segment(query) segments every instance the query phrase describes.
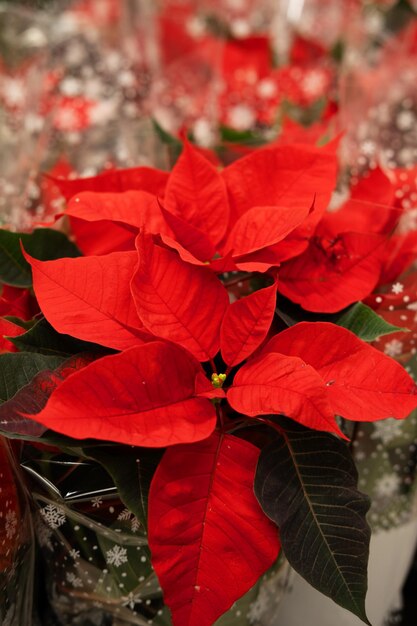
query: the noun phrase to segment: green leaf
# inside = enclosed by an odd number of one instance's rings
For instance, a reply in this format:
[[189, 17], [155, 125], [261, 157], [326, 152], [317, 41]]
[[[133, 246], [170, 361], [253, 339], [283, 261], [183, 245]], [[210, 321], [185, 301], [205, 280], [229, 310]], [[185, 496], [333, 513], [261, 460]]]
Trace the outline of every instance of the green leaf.
[[357, 472], [346, 444], [330, 434], [307, 429], [285, 419], [285, 425], [277, 439], [263, 449], [260, 455], [255, 481], [255, 493], [265, 513], [278, 525], [284, 553], [292, 567], [314, 587], [343, 607], [349, 610], [369, 625], [365, 610], [365, 599], [367, 588], [367, 566], [369, 551], [370, 529], [366, 520], [366, 514], [369, 508], [369, 498], [357, 490]]
[[279, 300], [279, 306], [276, 311], [279, 317], [284, 321], [287, 326], [291, 326], [302, 321], [327, 321], [343, 327], [351, 331], [364, 341], [371, 342], [382, 336], [396, 332], [408, 332], [408, 329], [395, 326], [387, 322], [368, 306], [360, 302], [356, 303], [337, 313], [331, 314], [318, 314], [309, 312], [304, 310], [299, 306], [281, 297]]
[[45, 355], [62, 356], [66, 356], [83, 352], [95, 352], [99, 351], [107, 354], [109, 351], [95, 344], [75, 339], [68, 335], [59, 333], [49, 324], [45, 318], [41, 318], [25, 333], [17, 337], [12, 337], [8, 338], [20, 351], [33, 352]]
[[119, 446], [93, 448], [83, 450], [87, 456], [99, 462], [106, 470], [112, 478], [118, 490], [119, 496], [128, 509], [136, 516], [143, 528], [147, 528], [147, 514], [149, 486], [157, 466], [162, 456], [162, 450], [129, 447], [117, 445]]
[[358, 302], [339, 314], [336, 324], [345, 328], [351, 331], [364, 341], [371, 342], [382, 336], [396, 332], [409, 332], [407, 328], [401, 328], [394, 325], [390, 324], [369, 307], [360, 302]]
[[242, 131], [236, 130], [230, 127], [222, 126], [220, 129], [221, 137], [221, 141], [225, 142], [234, 143], [242, 143], [248, 145], [253, 145], [260, 146], [264, 144], [265, 140], [258, 134], [254, 131], [248, 130]]
[[44, 370], [53, 370], [59, 366], [64, 360], [64, 358], [55, 356], [47, 356], [39, 354], [22, 352], [20, 353], [8, 353], [0, 354], [0, 404], [10, 400], [19, 390], [30, 382], [36, 374]]
[[64, 257], [76, 257], [82, 255], [78, 249], [63, 233], [50, 229], [43, 228], [34, 230], [32, 234], [11, 232], [4, 230], [0, 230], [0, 281], [11, 286], [22, 287], [30, 287], [32, 283], [31, 268], [24, 258], [21, 250], [20, 241], [28, 253], [35, 258], [42, 260], [53, 260]]

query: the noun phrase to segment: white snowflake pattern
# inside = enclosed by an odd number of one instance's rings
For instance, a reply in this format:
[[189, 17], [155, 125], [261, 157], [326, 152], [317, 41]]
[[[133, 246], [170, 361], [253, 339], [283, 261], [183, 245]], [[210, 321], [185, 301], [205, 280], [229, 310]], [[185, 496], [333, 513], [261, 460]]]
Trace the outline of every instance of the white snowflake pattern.
[[117, 519], [120, 521], [130, 521], [131, 527], [132, 532], [137, 532], [140, 528], [141, 525], [139, 521], [136, 516], [135, 516], [126, 508], [120, 513], [119, 514]]
[[17, 516], [15, 511], [10, 510], [6, 512], [5, 530], [6, 532], [7, 539], [12, 539], [12, 537], [16, 534], [17, 528]]
[[400, 341], [396, 339], [392, 339], [392, 340], [386, 343], [385, 346], [384, 351], [388, 356], [395, 357], [400, 356], [403, 350], [403, 342]]
[[404, 285], [402, 284], [403, 283], [397, 282], [393, 284], [391, 289], [392, 293], [397, 294], [395, 295], [401, 294], [404, 290]]
[[127, 595], [122, 597], [122, 604], [123, 606], [127, 606], [131, 609], [133, 610], [136, 604], [141, 603], [142, 603], [142, 599], [140, 595], [141, 594], [130, 592]]
[[106, 562], [110, 565], [114, 565], [115, 567], [119, 567], [128, 561], [127, 554], [127, 550], [119, 545], [115, 545], [114, 547], [106, 551]]
[[397, 491], [401, 482], [401, 480], [399, 476], [395, 474], [389, 474], [387, 473], [377, 480], [375, 486], [375, 492], [377, 496], [381, 498], [385, 498], [392, 497]]
[[371, 435], [371, 439], [380, 439], [385, 445], [390, 443], [397, 437], [402, 434], [402, 424], [400, 421], [393, 419], [387, 419], [379, 421], [373, 423], [373, 431]]
[[102, 497], [100, 496], [96, 496], [92, 498], [91, 501], [93, 508], [100, 508], [100, 507], [103, 503]]
[[75, 549], [76, 548], [72, 548], [69, 552], [69, 556], [75, 561], [79, 559], [80, 557], [80, 551]]
[[65, 512], [63, 508], [53, 504], [49, 504], [40, 510], [42, 516], [46, 522], [52, 529], [56, 529], [63, 525], [66, 521]]
[[366, 156], [371, 156], [375, 155], [376, 147], [375, 143], [370, 140], [366, 140], [362, 143], [361, 148], [362, 153]]
[[130, 520], [131, 514], [130, 510], [126, 508], [120, 512], [117, 518], [119, 521], [123, 521]]
[[80, 588], [84, 586], [83, 585], [82, 581], [75, 573], [71, 572], [67, 572], [66, 575], [66, 579], [68, 583], [72, 585], [72, 587], [76, 588]]

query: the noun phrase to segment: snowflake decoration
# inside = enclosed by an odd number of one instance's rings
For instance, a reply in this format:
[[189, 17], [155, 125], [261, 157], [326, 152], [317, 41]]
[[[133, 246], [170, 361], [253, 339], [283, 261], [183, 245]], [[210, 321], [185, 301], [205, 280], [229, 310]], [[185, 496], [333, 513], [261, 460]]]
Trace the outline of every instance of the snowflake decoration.
[[385, 354], [386, 354], [391, 357], [397, 357], [401, 355], [403, 350], [403, 342], [400, 341], [396, 339], [392, 339], [391, 341], [386, 343], [385, 346], [384, 350]]
[[365, 140], [361, 146], [361, 150], [364, 155], [370, 157], [374, 155], [376, 150], [376, 146], [375, 143], [370, 140]]
[[17, 516], [15, 511], [8, 510], [6, 514], [6, 519], [5, 528], [7, 539], [12, 539], [12, 537], [16, 534], [17, 528]]
[[385, 474], [379, 479], [378, 479], [375, 485], [375, 492], [378, 497], [383, 498], [388, 498], [393, 496], [397, 491], [400, 485], [401, 481], [400, 477], [395, 474]]
[[130, 510], [126, 508], [118, 515], [117, 519], [120, 521], [125, 521], [130, 520], [131, 514]]
[[63, 508], [53, 504], [49, 504], [40, 510], [42, 516], [46, 522], [52, 529], [56, 529], [63, 525], [66, 521], [65, 512]]
[[75, 573], [71, 572], [67, 572], [66, 575], [66, 579], [68, 583], [72, 585], [72, 587], [76, 588], [80, 588], [84, 586], [83, 585], [82, 580], [78, 577], [77, 577]]
[[387, 419], [373, 423], [373, 431], [371, 435], [371, 439], [380, 439], [384, 445], [391, 443], [395, 438], [402, 434], [402, 423], [397, 420], [391, 419]]
[[125, 596], [122, 597], [122, 605], [124, 606], [128, 606], [132, 611], [137, 603], [138, 604], [142, 603], [142, 599], [140, 595], [141, 594], [130, 592], [129, 593], [129, 594]]
[[135, 516], [126, 508], [119, 514], [117, 519], [120, 521], [130, 521], [131, 525], [131, 528], [132, 532], [137, 532], [140, 528], [141, 525], [139, 521], [136, 516]]
[[103, 503], [102, 497], [100, 496], [96, 496], [92, 498], [91, 501], [93, 508], [100, 508], [100, 507]]
[[396, 282], [396, 283], [392, 285], [392, 290], [391, 288], [392, 293], [396, 294], [397, 295], [402, 293], [404, 289], [404, 285], [401, 283], [400, 282]]
[[79, 559], [80, 557], [80, 551], [73, 548], [69, 552], [69, 556], [75, 561]]
[[127, 550], [119, 545], [115, 545], [115, 546], [106, 552], [106, 562], [110, 565], [114, 565], [115, 567], [119, 567], [128, 561], [127, 554]]

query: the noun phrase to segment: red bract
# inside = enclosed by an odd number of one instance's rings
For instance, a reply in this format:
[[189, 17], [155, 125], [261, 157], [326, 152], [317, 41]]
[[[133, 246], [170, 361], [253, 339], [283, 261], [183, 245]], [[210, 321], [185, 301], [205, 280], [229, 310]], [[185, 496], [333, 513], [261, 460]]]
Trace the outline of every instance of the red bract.
[[23, 289], [12, 287], [8, 285], [3, 285], [1, 292], [0, 303], [0, 316], [12, 316], [17, 317], [23, 320], [30, 320], [39, 310], [34, 298], [28, 289]]
[[217, 170], [186, 141], [181, 155], [172, 171], [168, 180], [164, 198], [164, 204], [165, 208], [176, 214], [192, 225], [206, 233], [215, 246], [221, 241], [225, 233], [228, 223], [229, 207], [225, 183]]
[[334, 150], [309, 146], [295, 146], [291, 145], [259, 150], [237, 161], [222, 172], [228, 189], [231, 209], [231, 227], [249, 208], [263, 206], [281, 206], [297, 209], [311, 207], [314, 201], [315, 210], [303, 227], [297, 230], [297, 235], [310, 236], [327, 207], [336, 181], [337, 162]]
[[7, 337], [17, 337], [25, 332], [25, 328], [22, 327], [6, 319], [0, 317], [0, 353], [4, 351], [11, 352], [17, 351], [15, 347], [10, 341], [8, 341]]
[[325, 385], [320, 375], [300, 358], [294, 356], [290, 357], [281, 354], [271, 353], [260, 357], [244, 365], [235, 376], [234, 383], [227, 395], [228, 400], [232, 407], [239, 412], [251, 416], [274, 414], [284, 414], [302, 424], [314, 429], [333, 432], [342, 435], [334, 419], [334, 412], [327, 398]]
[[249, 357], [261, 344], [265, 338], [270, 328], [275, 311], [276, 303], [276, 283], [268, 287], [257, 291], [235, 302], [226, 310], [220, 332], [221, 355], [228, 366], [233, 367]]
[[152, 562], [164, 591], [164, 600], [171, 610], [174, 626], [210, 626], [241, 596], [254, 585], [257, 580], [273, 563], [278, 556], [279, 548], [277, 529], [262, 512], [253, 492], [253, 484], [259, 450], [246, 441], [216, 432], [204, 441], [192, 445], [175, 447], [166, 452], [152, 481], [149, 500], [149, 544], [152, 554]]
[[65, 380], [52, 395], [46, 407], [32, 418], [49, 428], [78, 439], [95, 438], [141, 446], [158, 447], [197, 441], [207, 438], [214, 430], [216, 422], [216, 411], [210, 400], [197, 394], [217, 395], [204, 376], [198, 362], [185, 351], [171, 344], [153, 342], [142, 346], [136, 346], [119, 354], [103, 357]]
[[105, 256], [95, 257], [66, 258], [53, 261], [42, 262], [25, 255], [32, 268], [34, 288], [41, 308], [46, 318], [58, 332], [120, 350], [135, 345], [141, 344], [148, 337], [138, 316], [128, 287], [137, 262], [136, 252], [117, 252]]
[[378, 282], [384, 254], [384, 245], [386, 238], [382, 235], [358, 233], [343, 233], [333, 239], [317, 236], [312, 239], [308, 248], [302, 255], [285, 263], [280, 272], [280, 283], [279, 290], [286, 296], [307, 310], [317, 312], [336, 312], [359, 300], [361, 300], [370, 294]]
[[227, 292], [221, 283], [208, 268], [194, 266], [183, 262], [175, 253], [155, 245], [149, 235], [138, 237], [139, 259], [138, 268], [132, 280], [132, 292], [139, 316], [146, 328], [154, 334], [173, 341], [185, 347], [201, 361], [212, 359], [218, 351], [220, 325], [228, 305]]
[[326, 387], [328, 401], [331, 405], [334, 413], [355, 421], [373, 421], [389, 417], [404, 418], [417, 406], [417, 387], [413, 380], [401, 366], [393, 360], [362, 341], [351, 332], [341, 327], [325, 322], [299, 323], [274, 337], [265, 347], [262, 354], [279, 353], [291, 356], [301, 356], [302, 360], [315, 369]]

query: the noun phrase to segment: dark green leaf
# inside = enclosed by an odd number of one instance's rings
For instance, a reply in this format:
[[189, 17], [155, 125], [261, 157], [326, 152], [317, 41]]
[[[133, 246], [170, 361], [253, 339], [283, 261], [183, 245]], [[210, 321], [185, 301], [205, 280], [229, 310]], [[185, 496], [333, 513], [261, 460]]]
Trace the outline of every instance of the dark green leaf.
[[360, 302], [353, 305], [344, 311], [338, 314], [338, 318], [335, 323], [351, 331], [364, 341], [371, 342], [382, 336], [400, 331], [408, 332], [408, 329], [395, 326], [387, 322], [369, 307]]
[[360, 302], [354, 304], [340, 312], [332, 314], [318, 314], [305, 311], [299, 306], [281, 297], [279, 300], [279, 306], [276, 312], [288, 327], [302, 321], [327, 321], [343, 327], [351, 331], [364, 341], [371, 342], [382, 336], [400, 331], [407, 332], [408, 329], [395, 326], [387, 322], [368, 306]]
[[44, 370], [52, 370], [59, 366], [64, 360], [64, 358], [55, 356], [47, 356], [39, 354], [21, 352], [23, 353], [8, 353], [0, 354], [0, 404], [10, 400], [17, 392], [31, 381], [35, 375]]
[[162, 455], [162, 451], [158, 450], [128, 447], [120, 446], [92, 448], [84, 451], [87, 456], [99, 462], [107, 471], [113, 479], [121, 499], [128, 509], [137, 517], [143, 528], [147, 528], [147, 507], [149, 488], [151, 480]]
[[35, 229], [32, 234], [22, 233], [15, 233], [3, 230], [0, 230], [0, 281], [6, 284], [18, 287], [30, 287], [32, 283], [31, 270], [29, 265], [24, 258], [21, 250], [20, 241], [28, 253], [35, 258], [42, 260], [53, 260], [64, 257], [76, 257], [81, 255], [78, 249], [63, 233], [50, 229]]
[[258, 134], [254, 131], [249, 130], [241, 131], [228, 127], [224, 126], [220, 128], [221, 138], [222, 141], [232, 143], [243, 143], [246, 145], [254, 145], [259, 146], [264, 144], [265, 140]]
[[366, 514], [369, 508], [369, 498], [357, 490], [357, 472], [346, 444], [330, 434], [310, 430], [286, 420], [280, 436], [261, 451], [255, 481], [255, 493], [264, 511], [279, 527], [283, 550], [292, 567], [314, 587], [369, 624], [365, 610], [365, 597], [367, 589], [367, 566], [369, 551], [370, 529], [366, 521]]
[[44, 317], [38, 321], [25, 333], [17, 337], [13, 337], [8, 338], [20, 351], [35, 352], [45, 355], [66, 356], [83, 352], [106, 352], [103, 348], [94, 344], [75, 339], [68, 335], [58, 333], [47, 321]]

